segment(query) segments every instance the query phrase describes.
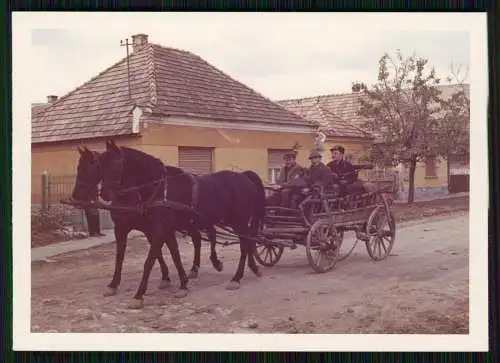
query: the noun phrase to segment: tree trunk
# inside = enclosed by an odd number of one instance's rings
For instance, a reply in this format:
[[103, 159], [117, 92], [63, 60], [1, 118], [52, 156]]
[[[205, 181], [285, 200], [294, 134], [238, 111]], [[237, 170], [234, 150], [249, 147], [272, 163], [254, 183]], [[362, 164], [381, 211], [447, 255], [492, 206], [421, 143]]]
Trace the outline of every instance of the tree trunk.
[[448, 193], [450, 190], [450, 153], [447, 153], [446, 159], [447, 163], [447, 185]]
[[410, 159], [409, 172], [409, 176], [408, 197], [408, 203], [413, 203], [414, 199], [415, 175], [417, 161], [416, 157], [412, 156]]

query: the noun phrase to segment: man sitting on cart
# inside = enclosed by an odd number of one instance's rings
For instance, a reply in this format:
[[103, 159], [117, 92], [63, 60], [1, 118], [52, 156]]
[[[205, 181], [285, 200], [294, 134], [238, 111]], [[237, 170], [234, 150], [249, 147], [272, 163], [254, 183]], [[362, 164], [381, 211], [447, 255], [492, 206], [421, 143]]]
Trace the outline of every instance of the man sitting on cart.
[[303, 167], [296, 163], [297, 150], [290, 150], [284, 154], [283, 158], [286, 164], [281, 168], [277, 184], [281, 187], [289, 181], [300, 177], [303, 171]]
[[330, 149], [332, 157], [332, 161], [328, 162], [327, 166], [338, 178], [340, 186], [340, 196], [344, 196], [350, 194], [362, 191], [367, 192], [374, 192], [377, 188], [373, 183], [363, 182], [358, 179], [357, 172], [352, 164], [344, 158], [345, 148], [339, 145], [336, 145]]
[[298, 178], [302, 175], [304, 168], [296, 163], [297, 150], [291, 150], [286, 152], [283, 158], [285, 161], [285, 165], [281, 168], [280, 172], [279, 177], [276, 183], [281, 189], [270, 197], [269, 197], [267, 201], [268, 205], [287, 205], [285, 198], [289, 198], [289, 193], [284, 192], [287, 183], [293, 180]]
[[285, 184], [282, 193], [282, 205], [285, 207], [298, 207], [296, 206], [291, 206], [292, 198], [293, 195], [301, 195], [306, 188], [313, 188], [317, 186], [325, 186], [333, 182], [333, 176], [331, 172], [324, 164], [321, 160], [322, 156], [320, 152], [314, 149], [310, 154], [309, 159], [311, 163], [310, 167], [304, 171], [303, 175], [299, 178], [294, 179]]

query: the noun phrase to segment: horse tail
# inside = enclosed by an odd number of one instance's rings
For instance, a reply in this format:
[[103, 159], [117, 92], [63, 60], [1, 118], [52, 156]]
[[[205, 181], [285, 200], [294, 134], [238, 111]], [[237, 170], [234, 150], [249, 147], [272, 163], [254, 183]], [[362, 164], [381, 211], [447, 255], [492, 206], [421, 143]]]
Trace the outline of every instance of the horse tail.
[[266, 211], [266, 198], [264, 185], [259, 175], [252, 171], [245, 171], [241, 173], [250, 179], [255, 186], [258, 194], [257, 200], [256, 207], [252, 216], [251, 224], [250, 226], [253, 232], [256, 233], [258, 229], [259, 225], [263, 223]]

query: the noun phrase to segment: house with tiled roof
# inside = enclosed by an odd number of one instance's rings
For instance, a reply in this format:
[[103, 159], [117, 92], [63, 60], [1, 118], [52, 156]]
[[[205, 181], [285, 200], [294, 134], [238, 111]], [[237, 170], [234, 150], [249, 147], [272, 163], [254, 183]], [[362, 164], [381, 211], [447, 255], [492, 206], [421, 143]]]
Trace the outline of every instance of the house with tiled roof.
[[[314, 137], [317, 125], [282, 107], [231, 77], [191, 52], [149, 43], [147, 35], [137, 34], [132, 37], [132, 50], [130, 55], [107, 68], [80, 86], [61, 97], [50, 96], [47, 104], [32, 104], [32, 174], [37, 177], [45, 171], [52, 175], [74, 175], [78, 158], [77, 146], [84, 146], [96, 150], [103, 150], [105, 138], [114, 138], [119, 145], [133, 147], [160, 158], [165, 164], [176, 165], [199, 174], [225, 169], [256, 171], [265, 181], [272, 182], [275, 176], [272, 171], [280, 166], [282, 153], [297, 143], [300, 147], [298, 160], [306, 164], [309, 150], [314, 147]], [[38, 178], [32, 183], [34, 194], [40, 193]]]
[[[364, 127], [366, 119], [358, 114], [360, 107], [359, 98], [363, 97], [362, 93], [356, 92], [325, 95], [296, 99], [281, 100], [276, 102], [287, 109], [308, 120], [319, 125], [319, 129], [326, 134], [328, 146], [338, 143], [343, 144], [346, 149], [346, 155], [355, 161], [364, 156], [367, 150], [376, 140], [377, 135], [370, 134]], [[415, 187], [422, 188], [440, 187], [448, 183], [448, 162], [440, 158], [430, 159], [426, 162], [417, 166], [415, 177]], [[451, 173], [462, 173], [461, 170], [468, 170], [468, 156], [460, 156], [451, 160]], [[441, 92], [441, 97], [447, 99], [460, 90], [458, 85], [443, 85], [437, 87]], [[407, 187], [408, 181], [408, 167], [402, 164], [399, 169]], [[368, 142], [353, 144], [349, 141], [349, 137], [355, 139], [361, 139], [363, 134]], [[465, 85], [465, 92], [469, 93], [469, 85]]]

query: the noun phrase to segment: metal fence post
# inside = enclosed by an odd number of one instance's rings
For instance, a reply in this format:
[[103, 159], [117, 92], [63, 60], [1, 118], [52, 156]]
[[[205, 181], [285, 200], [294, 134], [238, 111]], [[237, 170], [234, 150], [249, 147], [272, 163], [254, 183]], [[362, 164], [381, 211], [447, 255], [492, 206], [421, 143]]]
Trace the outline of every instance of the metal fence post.
[[44, 171], [41, 176], [41, 203], [42, 209], [43, 211], [47, 211], [49, 207], [49, 180], [47, 171]]

